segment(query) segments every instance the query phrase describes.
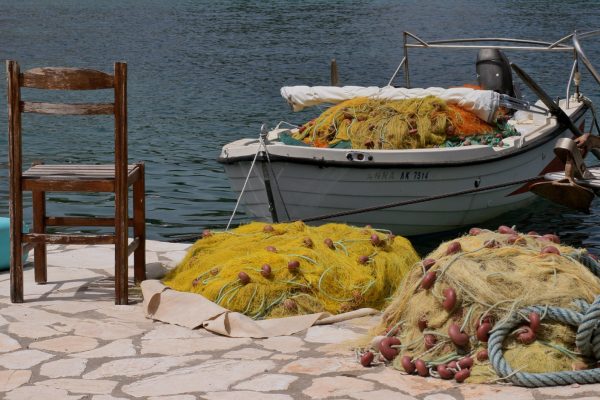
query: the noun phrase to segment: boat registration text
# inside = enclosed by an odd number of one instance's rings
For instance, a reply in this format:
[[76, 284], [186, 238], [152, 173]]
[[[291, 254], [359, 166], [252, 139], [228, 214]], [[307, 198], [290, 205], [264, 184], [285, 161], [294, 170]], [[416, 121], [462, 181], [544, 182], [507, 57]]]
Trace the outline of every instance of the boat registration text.
[[400, 180], [415, 181], [429, 180], [429, 171], [408, 171], [383, 171], [369, 172], [367, 176], [367, 180], [372, 181], [396, 181]]

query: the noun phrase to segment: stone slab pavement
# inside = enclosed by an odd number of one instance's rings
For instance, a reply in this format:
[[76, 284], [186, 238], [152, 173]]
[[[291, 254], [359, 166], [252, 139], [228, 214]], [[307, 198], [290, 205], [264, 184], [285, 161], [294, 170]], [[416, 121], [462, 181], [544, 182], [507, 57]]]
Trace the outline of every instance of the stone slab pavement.
[[[51, 246], [49, 250], [49, 282], [44, 285], [35, 285], [31, 263], [25, 273], [25, 304], [11, 304], [9, 297], [9, 276], [7, 271], [0, 272], [0, 393], [7, 400], [34, 399], [159, 399], [170, 400], [213, 399], [272, 400], [300, 399], [407, 400], [412, 399], [437, 400], [485, 399], [489, 400], [600, 399], [600, 384], [536, 389], [528, 389], [505, 385], [472, 385], [406, 375], [384, 365], [368, 368], [361, 367], [348, 343], [361, 338], [378, 321], [378, 317], [368, 317], [327, 326], [316, 326], [293, 336], [264, 339], [226, 338], [198, 330], [191, 330], [146, 319], [142, 310], [139, 291], [132, 290], [130, 306], [114, 306], [112, 246]], [[181, 259], [189, 245], [148, 241], [147, 268], [150, 277], [159, 277]]]

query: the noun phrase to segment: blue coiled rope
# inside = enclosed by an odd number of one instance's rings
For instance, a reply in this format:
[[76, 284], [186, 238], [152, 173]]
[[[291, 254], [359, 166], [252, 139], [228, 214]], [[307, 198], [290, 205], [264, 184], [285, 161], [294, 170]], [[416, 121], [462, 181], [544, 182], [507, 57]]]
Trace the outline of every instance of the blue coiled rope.
[[[494, 328], [488, 341], [488, 351], [491, 364], [498, 375], [516, 385], [528, 387], [543, 387], [573, 384], [600, 383], [600, 368], [574, 371], [565, 371], [542, 373], [528, 373], [513, 370], [505, 360], [502, 349], [502, 344], [509, 333], [524, 320], [519, 315], [527, 315], [532, 312], [536, 312], [544, 318], [577, 327], [576, 345], [583, 356], [596, 360], [600, 360], [600, 297], [599, 295], [591, 305], [582, 300], [576, 300], [575, 304], [579, 311], [557, 307], [533, 306], [523, 308], [500, 326]], [[576, 253], [567, 256], [574, 259], [589, 268], [596, 276], [600, 277], [600, 264], [586, 253]]]

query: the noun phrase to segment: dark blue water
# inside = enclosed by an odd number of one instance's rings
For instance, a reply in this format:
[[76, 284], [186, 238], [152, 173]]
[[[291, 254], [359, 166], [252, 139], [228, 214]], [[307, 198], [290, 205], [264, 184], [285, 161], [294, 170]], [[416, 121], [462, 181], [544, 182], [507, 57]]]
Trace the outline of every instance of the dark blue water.
[[[274, 125], [282, 119], [296, 124], [311, 118], [318, 110], [292, 114], [278, 92], [281, 85], [328, 85], [330, 59], [337, 59], [342, 84], [385, 85], [402, 57], [402, 31], [408, 30], [428, 40], [452, 37], [496, 36], [556, 40], [575, 29], [592, 30], [600, 17], [600, 5], [594, 1], [430, 1], [420, 2], [389, 0], [369, 1], [283, 1], [43, 0], [3, 0], [0, 4], [0, 59], [19, 60], [23, 69], [45, 65], [78, 66], [110, 70], [115, 59], [129, 62], [129, 118], [130, 158], [147, 162], [147, 206], [149, 237], [164, 240], [200, 232], [205, 227], [224, 227], [235, 202], [220, 164], [214, 162], [222, 145], [239, 137], [257, 137], [262, 122]], [[83, 133], [71, 127], [79, 119], [30, 118], [25, 125], [27, 161], [42, 158], [48, 162], [85, 160], [103, 161], [110, 160], [111, 127], [92, 119], [92, 126]], [[600, 207], [596, 204], [591, 215], [584, 215], [539, 201], [534, 207], [502, 217], [501, 223], [517, 225], [519, 229], [557, 232], [571, 243], [600, 249]], [[411, 53], [412, 86], [457, 85], [475, 81], [474, 52], [416, 52]], [[570, 66], [563, 58], [546, 54], [513, 53], [510, 58], [520, 64], [553, 95], [563, 95]], [[86, 213], [92, 204], [94, 213], [108, 212], [107, 196], [81, 196], [74, 198], [52, 193], [49, 204], [50, 212]], [[0, 216], [8, 213], [6, 170], [6, 133], [0, 146]], [[600, 39], [585, 42], [588, 55], [600, 65]], [[599, 87], [584, 74], [584, 92], [598, 101]], [[6, 132], [6, 96], [0, 96], [0, 127]], [[0, 92], [5, 93], [4, 67], [0, 75]], [[433, 245], [436, 239], [427, 239], [424, 246]], [[241, 213], [236, 221], [246, 220]]]

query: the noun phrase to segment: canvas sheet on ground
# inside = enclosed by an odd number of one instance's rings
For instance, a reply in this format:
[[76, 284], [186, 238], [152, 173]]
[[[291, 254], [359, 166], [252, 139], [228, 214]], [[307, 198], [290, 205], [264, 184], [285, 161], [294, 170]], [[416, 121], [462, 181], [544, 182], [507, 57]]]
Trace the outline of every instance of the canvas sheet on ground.
[[191, 329], [202, 328], [217, 334], [232, 337], [266, 338], [276, 336], [284, 336], [296, 333], [315, 325], [329, 324], [380, 313], [379, 311], [371, 308], [363, 308], [349, 312], [335, 315], [326, 312], [281, 318], [262, 320], [254, 320], [240, 313], [226, 309], [198, 294], [173, 290], [156, 280], [145, 280], [141, 285], [143, 296], [143, 307], [147, 317], [158, 321], [183, 326]]

